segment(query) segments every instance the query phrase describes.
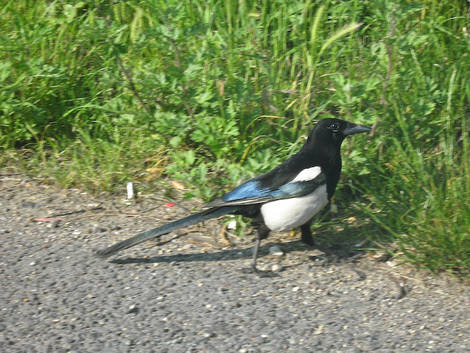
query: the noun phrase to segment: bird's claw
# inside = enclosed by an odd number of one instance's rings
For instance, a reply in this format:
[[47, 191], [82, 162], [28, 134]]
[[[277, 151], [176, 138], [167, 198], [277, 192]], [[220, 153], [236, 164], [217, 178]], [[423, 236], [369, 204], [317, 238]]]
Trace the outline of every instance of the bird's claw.
[[245, 274], [255, 274], [262, 278], [269, 277], [275, 277], [279, 276], [275, 273], [271, 271], [261, 270], [256, 267], [256, 265], [249, 266], [251, 267], [241, 269], [241, 272]]

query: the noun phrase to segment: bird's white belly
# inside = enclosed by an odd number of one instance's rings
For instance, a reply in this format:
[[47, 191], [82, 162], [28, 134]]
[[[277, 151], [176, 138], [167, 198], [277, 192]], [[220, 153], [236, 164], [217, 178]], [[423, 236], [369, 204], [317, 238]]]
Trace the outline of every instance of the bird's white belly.
[[322, 185], [313, 192], [307, 195], [301, 197], [272, 201], [261, 206], [261, 211], [265, 224], [270, 230], [279, 231], [289, 230], [300, 226], [304, 224], [324, 207], [328, 204], [326, 185]]

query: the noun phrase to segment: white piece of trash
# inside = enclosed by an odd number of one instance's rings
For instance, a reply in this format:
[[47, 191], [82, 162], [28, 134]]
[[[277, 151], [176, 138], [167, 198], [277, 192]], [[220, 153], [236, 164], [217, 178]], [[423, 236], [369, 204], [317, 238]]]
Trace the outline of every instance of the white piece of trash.
[[133, 184], [132, 182], [128, 182], [126, 188], [127, 186], [127, 199], [133, 199], [134, 197], [134, 191]]

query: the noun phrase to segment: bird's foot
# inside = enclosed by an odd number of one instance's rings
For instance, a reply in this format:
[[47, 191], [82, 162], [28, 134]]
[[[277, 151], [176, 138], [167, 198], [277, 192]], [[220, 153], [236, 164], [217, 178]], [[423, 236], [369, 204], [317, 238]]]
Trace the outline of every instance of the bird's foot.
[[245, 274], [255, 274], [262, 278], [269, 277], [275, 277], [279, 276], [275, 273], [271, 271], [263, 270], [258, 269], [255, 265], [249, 266], [251, 267], [241, 269], [241, 272]]

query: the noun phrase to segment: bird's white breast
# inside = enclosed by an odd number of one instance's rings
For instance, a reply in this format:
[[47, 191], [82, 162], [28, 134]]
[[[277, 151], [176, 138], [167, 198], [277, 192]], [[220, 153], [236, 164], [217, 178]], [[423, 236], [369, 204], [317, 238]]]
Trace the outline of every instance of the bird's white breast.
[[261, 206], [261, 211], [265, 224], [270, 230], [277, 231], [282, 231], [296, 228], [304, 224], [324, 207], [328, 204], [326, 185], [321, 185], [310, 194], [300, 197], [278, 200], [267, 203]]

